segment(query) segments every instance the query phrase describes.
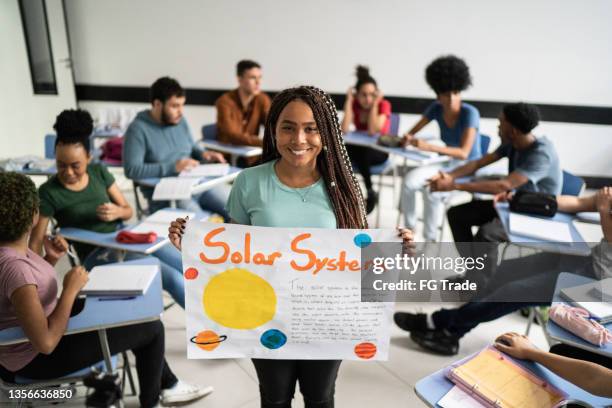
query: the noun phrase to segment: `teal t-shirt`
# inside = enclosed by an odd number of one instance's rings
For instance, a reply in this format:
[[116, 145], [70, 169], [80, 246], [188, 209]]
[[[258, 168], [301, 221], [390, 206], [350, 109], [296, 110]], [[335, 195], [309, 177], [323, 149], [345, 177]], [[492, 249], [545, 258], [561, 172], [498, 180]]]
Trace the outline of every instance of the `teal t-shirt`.
[[322, 178], [312, 185], [304, 188], [292, 188], [282, 183], [277, 176], [274, 168], [275, 160], [243, 170], [236, 179], [233, 185], [226, 207], [231, 219], [240, 224], [258, 226], [275, 227], [338, 228], [332, 205]]

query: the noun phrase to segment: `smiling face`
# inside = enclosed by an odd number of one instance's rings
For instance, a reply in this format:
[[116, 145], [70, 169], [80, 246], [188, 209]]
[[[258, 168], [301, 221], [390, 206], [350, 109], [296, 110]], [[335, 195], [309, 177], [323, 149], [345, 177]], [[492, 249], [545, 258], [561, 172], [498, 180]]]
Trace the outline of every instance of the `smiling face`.
[[276, 146], [282, 160], [294, 167], [316, 167], [316, 159], [322, 149], [322, 142], [312, 110], [304, 101], [296, 100], [287, 104], [280, 114], [275, 130], [275, 134]]
[[87, 166], [90, 160], [90, 156], [83, 145], [80, 143], [58, 143], [56, 147], [56, 154], [55, 152], [57, 171], [57, 176], [62, 185], [67, 186], [78, 184], [83, 178], [87, 171]]

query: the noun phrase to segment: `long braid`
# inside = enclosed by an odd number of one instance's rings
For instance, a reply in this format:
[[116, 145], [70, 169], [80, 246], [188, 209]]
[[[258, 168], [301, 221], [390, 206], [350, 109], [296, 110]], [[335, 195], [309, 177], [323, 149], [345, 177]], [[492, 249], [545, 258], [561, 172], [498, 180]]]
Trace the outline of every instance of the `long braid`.
[[339, 228], [368, 228], [362, 191], [353, 170], [343, 139], [336, 108], [330, 96], [320, 89], [312, 86], [302, 86], [300, 87], [287, 89], [277, 94], [273, 100], [266, 122], [263, 145], [262, 163], [277, 159], [280, 155], [276, 148], [274, 134], [277, 122], [280, 114], [287, 104], [295, 100], [300, 100], [308, 104], [312, 110], [322, 141], [323, 149], [317, 158], [317, 167], [325, 183]]

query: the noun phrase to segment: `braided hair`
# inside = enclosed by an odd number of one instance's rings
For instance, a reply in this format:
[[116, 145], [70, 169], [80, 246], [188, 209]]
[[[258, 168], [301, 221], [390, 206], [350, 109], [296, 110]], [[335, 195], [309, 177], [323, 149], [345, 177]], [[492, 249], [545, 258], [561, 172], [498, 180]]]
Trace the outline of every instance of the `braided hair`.
[[274, 97], [266, 121], [263, 144], [262, 163], [278, 159], [280, 155], [276, 147], [275, 135], [277, 122], [281, 113], [290, 102], [298, 100], [307, 104], [311, 109], [321, 137], [323, 148], [317, 159], [317, 168], [325, 182], [337, 223], [338, 228], [354, 228], [359, 229], [368, 228], [362, 192], [356, 177], [353, 172], [351, 163], [343, 140], [336, 108], [330, 96], [320, 89], [312, 86], [302, 86], [283, 90]]

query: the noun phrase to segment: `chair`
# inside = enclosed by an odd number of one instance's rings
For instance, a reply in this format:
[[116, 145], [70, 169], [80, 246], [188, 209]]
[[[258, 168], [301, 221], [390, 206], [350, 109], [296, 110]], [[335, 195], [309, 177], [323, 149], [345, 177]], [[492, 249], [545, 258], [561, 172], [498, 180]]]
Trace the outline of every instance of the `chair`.
[[45, 159], [54, 159], [55, 157], [55, 143], [57, 136], [54, 134], [46, 134], [44, 138], [44, 155]]
[[[396, 187], [397, 169], [390, 156], [386, 161], [378, 165], [372, 166], [370, 170], [372, 175], [375, 175], [379, 177], [378, 184], [378, 191], [380, 192], [383, 186], [383, 176], [392, 173], [392, 184], [391, 184], [393, 196], [393, 202], [395, 202], [396, 192]], [[393, 113], [390, 116], [390, 127], [389, 134], [397, 136], [399, 132], [400, 115]], [[381, 212], [380, 205], [377, 203], [376, 214], [376, 227], [380, 227], [380, 218]]]
[[567, 171], [563, 170], [562, 175], [563, 173], [562, 189], [561, 194], [566, 195], [579, 196], [583, 191], [585, 187], [585, 181], [581, 178]]
[[216, 123], [212, 123], [212, 124], [203, 125], [201, 131], [203, 140], [216, 140], [217, 138], [217, 127]]
[[149, 213], [149, 209], [144, 207], [141, 200], [139, 193], [139, 185], [136, 180], [132, 180], [133, 189], [135, 201], [136, 211], [136, 216], [139, 221], [143, 219], [143, 217]]
[[[17, 375], [14, 379], [14, 382], [6, 382], [0, 378], [0, 398], [3, 394], [8, 395], [10, 391], [26, 390], [30, 390], [34, 391], [42, 388], [55, 387], [58, 391], [63, 390], [73, 390], [75, 383], [82, 383], [84, 379], [94, 373], [102, 373], [106, 368], [106, 361], [101, 361], [91, 366], [84, 368], [56, 379], [38, 380], [31, 379]], [[129, 359], [126, 352], [122, 352], [123, 365], [122, 372], [122, 393], [125, 387], [127, 377], [131, 392], [131, 395], [136, 395], [136, 389], [133, 376], [130, 369]], [[118, 365], [118, 360], [117, 355], [111, 356], [111, 364], [113, 372], [117, 371]], [[42, 400], [43, 405], [65, 401], [65, 399], [59, 397], [54, 400]], [[21, 401], [17, 401], [17, 406], [21, 406]], [[0, 331], [0, 343], [2, 336], [2, 331]], [[0, 399], [0, 406], [3, 405], [2, 399]], [[15, 401], [10, 402], [15, 404]]]

